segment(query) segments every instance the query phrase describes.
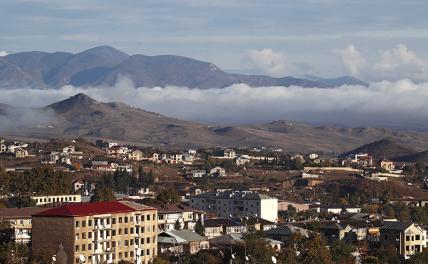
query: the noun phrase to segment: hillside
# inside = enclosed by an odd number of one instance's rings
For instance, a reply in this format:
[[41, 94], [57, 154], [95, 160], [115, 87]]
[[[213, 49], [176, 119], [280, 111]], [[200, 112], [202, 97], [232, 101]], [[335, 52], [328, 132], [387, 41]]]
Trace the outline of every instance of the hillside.
[[[383, 152], [373, 152], [371, 146], [354, 150], [372, 152], [379, 157], [388, 156], [386, 150], [401, 153], [401, 155], [413, 153], [411, 150], [392, 143], [402, 144], [419, 151], [423, 151], [420, 147], [428, 144], [428, 133], [412, 131], [396, 132], [387, 129], [375, 128], [359, 128], [317, 127], [304, 124], [285, 121], [276, 121], [265, 124], [246, 126], [209, 126], [168, 117], [129, 106], [122, 103], [103, 103], [83, 94], [78, 94], [69, 98], [42, 108], [33, 109], [17, 108], [5, 105], [0, 105], [0, 122], [2, 126], [1, 135], [6, 136], [21, 137], [41, 139], [56, 138], [75, 138], [81, 136], [91, 140], [100, 138], [117, 140], [126, 143], [144, 146], [154, 146], [167, 149], [190, 147], [241, 147], [272, 146], [281, 147], [286, 152], [299, 152], [304, 153], [312, 151], [341, 152], [375, 141], [380, 140], [373, 149], [382, 149], [379, 145], [383, 146]], [[389, 138], [391, 142], [380, 139]]]
[[383, 139], [378, 141], [377, 141], [364, 145], [346, 153], [345, 155], [361, 153], [366, 153], [370, 154], [373, 158], [378, 160], [386, 158], [387, 159], [391, 159], [395, 160], [399, 156], [415, 155], [416, 151], [408, 147], [403, 146], [395, 141], [388, 139]]
[[402, 162], [419, 162], [428, 163], [428, 150], [420, 152], [408, 155], [403, 155], [396, 158], [395, 160]]
[[131, 56], [123, 52], [108, 46], [99, 46], [75, 54], [64, 52], [56, 52], [52, 53], [35, 51], [11, 54], [0, 58], [0, 89], [21, 88], [51, 88], [56, 89], [65, 85], [84, 86], [109, 86], [114, 85], [120, 76], [125, 76], [133, 81], [138, 86], [151, 87], [164, 87], [169, 85], [174, 86], [204, 89], [217, 88], [223, 88], [233, 84], [244, 83], [250, 86], [293, 86], [328, 88], [348, 84], [357, 84], [362, 82], [352, 77], [341, 77], [333, 79], [296, 78], [289, 76], [277, 78], [261, 75], [253, 75], [231, 74], [224, 71], [212, 63], [175, 55], [167, 55], [149, 56], [137, 54]]

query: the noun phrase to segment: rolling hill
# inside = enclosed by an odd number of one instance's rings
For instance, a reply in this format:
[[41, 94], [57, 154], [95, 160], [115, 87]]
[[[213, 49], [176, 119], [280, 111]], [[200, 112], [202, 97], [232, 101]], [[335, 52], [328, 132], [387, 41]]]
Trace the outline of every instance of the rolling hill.
[[397, 157], [402, 156], [408, 156], [416, 154], [418, 152], [413, 149], [404, 146], [391, 139], [384, 139], [366, 144], [353, 150], [349, 152], [345, 153], [346, 156], [350, 154], [365, 153], [370, 154], [373, 158], [378, 160], [383, 159], [389, 159], [396, 160]]
[[[97, 101], [84, 94], [78, 94], [59, 102], [40, 108], [18, 108], [0, 104], [0, 135], [31, 138], [75, 138], [81, 136], [92, 140], [100, 138], [117, 140], [124, 143], [146, 146], [153, 146], [171, 149], [189, 147], [241, 147], [270, 146], [281, 147], [286, 152], [299, 152], [304, 153], [312, 151], [341, 152], [375, 141], [387, 138], [392, 141], [409, 147], [399, 147], [389, 142], [377, 143], [399, 151], [401, 155], [412, 154], [411, 150], [422, 151], [421, 146], [426, 146], [428, 142], [428, 133], [412, 131], [395, 132], [387, 129], [377, 128], [359, 128], [319, 127], [286, 121], [276, 121], [264, 124], [243, 126], [210, 126], [181, 120], [146, 111], [120, 103], [106, 103]], [[377, 155], [383, 155], [381, 151]], [[361, 150], [371, 150], [366, 148]]]

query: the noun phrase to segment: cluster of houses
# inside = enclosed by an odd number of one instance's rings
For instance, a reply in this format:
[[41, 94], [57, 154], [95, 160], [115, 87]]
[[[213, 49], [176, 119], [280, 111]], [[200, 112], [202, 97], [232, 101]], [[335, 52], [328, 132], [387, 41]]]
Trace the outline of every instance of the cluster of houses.
[[[280, 250], [283, 244], [297, 234], [308, 238], [313, 231], [307, 228], [308, 221], [279, 223], [278, 213], [292, 205], [299, 211], [311, 210], [328, 213], [334, 217], [330, 220], [317, 220], [319, 224], [319, 233], [331, 243], [337, 240], [344, 240], [350, 243], [365, 241], [370, 245], [391, 245], [405, 258], [423, 251], [427, 246], [427, 231], [415, 223], [393, 220], [372, 219], [370, 215], [362, 213], [359, 208], [326, 206], [318, 206], [290, 203], [250, 190], [239, 190], [223, 189], [212, 192], [206, 192], [191, 196], [188, 204], [156, 204], [148, 206], [129, 199], [110, 202], [89, 203], [83, 200], [81, 195], [33, 196], [38, 207], [30, 208], [0, 208], [0, 221], [10, 221], [16, 243], [31, 244], [33, 254], [42, 251], [41, 244], [47, 246], [42, 250], [48, 250], [50, 254], [58, 256], [62, 254], [65, 259], [79, 261], [84, 258], [88, 263], [98, 263], [104, 261], [126, 260], [131, 262], [148, 263], [158, 254], [170, 254], [174, 256], [182, 256], [195, 253], [203, 249], [225, 249], [243, 241], [243, 234], [251, 229], [264, 232], [267, 244], [274, 250]], [[76, 190], [85, 188], [85, 182], [77, 181], [72, 184]], [[195, 232], [198, 222], [203, 225], [203, 234]], [[64, 240], [71, 243], [62, 244]], [[116, 251], [108, 250], [113, 247]], [[59, 263], [71, 263], [67, 261]]]
[[29, 156], [28, 149], [27, 151], [28, 144], [23, 142], [7, 142], [2, 138], [0, 138], [0, 153], [5, 153], [13, 155], [17, 158], [24, 158]]
[[63, 164], [70, 165], [72, 164], [72, 160], [81, 160], [83, 157], [83, 152], [79, 151], [76, 151], [76, 150], [75, 146], [71, 145], [70, 145], [63, 148], [62, 151], [51, 151], [49, 154], [45, 155], [41, 155], [41, 163], [44, 164], [55, 164], [59, 163]]

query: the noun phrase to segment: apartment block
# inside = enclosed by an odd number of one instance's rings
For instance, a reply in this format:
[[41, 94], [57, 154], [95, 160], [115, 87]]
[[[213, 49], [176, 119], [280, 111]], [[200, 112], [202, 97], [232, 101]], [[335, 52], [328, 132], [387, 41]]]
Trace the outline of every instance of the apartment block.
[[190, 199], [190, 206], [207, 212], [213, 214], [218, 217], [225, 218], [259, 217], [272, 222], [277, 222], [278, 214], [278, 199], [251, 191], [234, 191], [227, 190], [225, 191], [208, 192], [193, 196]]
[[74, 204], [67, 205], [49, 210], [33, 215], [33, 222], [32, 255], [48, 254], [55, 256], [58, 264], [83, 263], [115, 263], [121, 260], [137, 263], [146, 264], [150, 262], [157, 253], [157, 209], [128, 201], [115, 201], [111, 202], [105, 202]]
[[54, 195], [36, 196], [32, 196], [31, 199], [35, 201], [37, 206], [39, 206], [48, 204], [52, 204], [71, 203], [81, 203], [82, 199], [81, 195], [73, 195], [69, 194], [71, 195]]

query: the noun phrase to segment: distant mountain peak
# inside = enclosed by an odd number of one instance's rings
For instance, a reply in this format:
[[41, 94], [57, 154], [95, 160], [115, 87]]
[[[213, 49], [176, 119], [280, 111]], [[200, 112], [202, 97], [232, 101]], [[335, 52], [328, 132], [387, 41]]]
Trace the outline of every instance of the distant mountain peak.
[[111, 54], [119, 54], [125, 57], [129, 56], [129, 55], [119, 50], [107, 45], [103, 45], [101, 46], [97, 46], [86, 50], [79, 53], [84, 53], [99, 54], [97, 55], [104, 54], [106, 55]]
[[79, 93], [75, 95], [70, 97], [69, 98], [47, 106], [48, 108], [52, 108], [56, 111], [66, 111], [72, 108], [76, 107], [91, 106], [89, 105], [99, 104], [99, 102], [91, 97], [83, 93]]

